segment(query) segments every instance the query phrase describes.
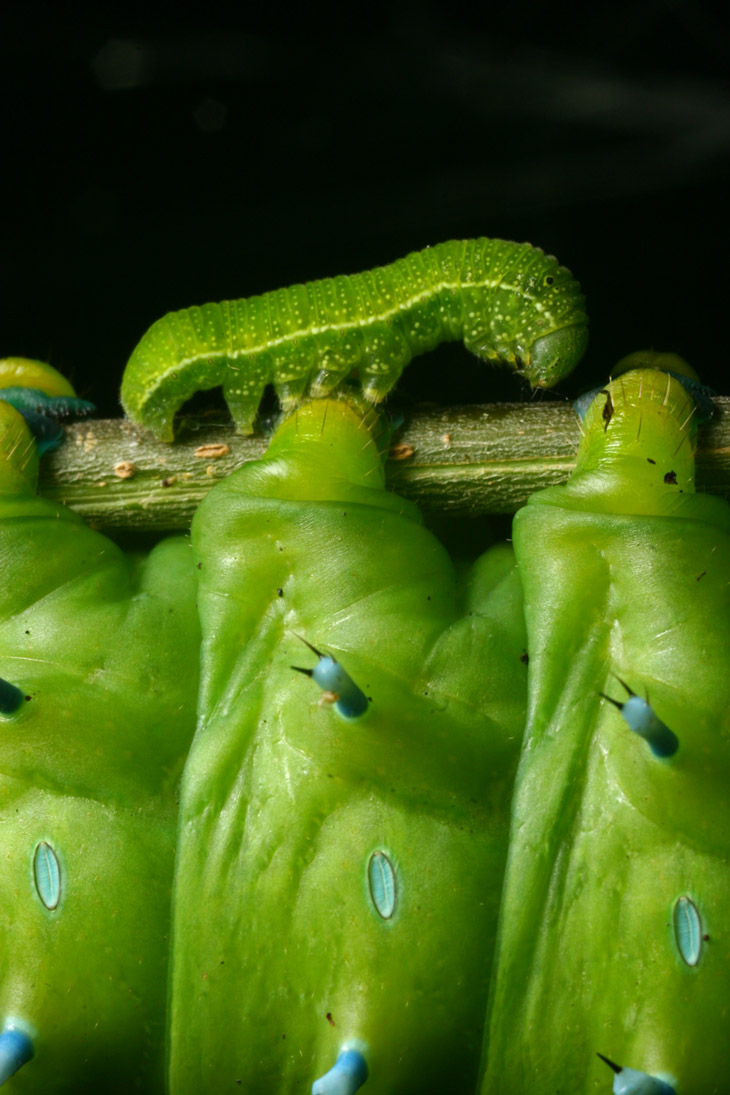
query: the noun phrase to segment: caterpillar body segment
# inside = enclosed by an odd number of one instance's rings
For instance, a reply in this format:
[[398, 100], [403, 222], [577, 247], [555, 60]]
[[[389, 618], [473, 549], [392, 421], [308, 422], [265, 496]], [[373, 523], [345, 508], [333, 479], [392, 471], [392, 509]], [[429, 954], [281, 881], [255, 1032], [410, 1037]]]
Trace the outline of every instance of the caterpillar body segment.
[[[485, 1043], [481, 1095], [520, 1090], [545, 1095], [560, 1089], [582, 1095], [609, 1088], [610, 1078], [596, 1051], [632, 1065], [615, 1078], [614, 1091], [713, 1091], [727, 1071], [726, 1053], [730, 1024], [724, 1005], [730, 973], [730, 948], [719, 935], [730, 903], [730, 813], [726, 791], [730, 761], [730, 509], [726, 501], [694, 492], [695, 415], [686, 389], [670, 375], [644, 369], [620, 376], [596, 397], [588, 412], [576, 469], [567, 484], [540, 492], [515, 516], [514, 543], [524, 591], [529, 655], [528, 714], [514, 797], [510, 846]], [[618, 680], [633, 708], [618, 720], [614, 699]], [[648, 749], [636, 737], [648, 729]]]
[[[443, 547], [423, 526], [416, 508], [384, 489], [383, 463], [361, 413], [342, 399], [309, 401], [279, 427], [263, 460], [247, 464], [214, 488], [198, 512], [191, 535], [200, 567], [198, 604], [203, 630], [199, 724], [183, 777], [173, 913], [169, 1071], [171, 1095], [218, 1091], [233, 1074], [247, 1090], [353, 1092], [367, 1071], [353, 1054], [332, 1068], [345, 1047], [359, 1047], [369, 1075], [363, 1089], [390, 1095], [474, 1090], [504, 858], [511, 782], [524, 714], [523, 628], [519, 584], [511, 552], [504, 544], [485, 554], [463, 584]], [[354, 710], [350, 684], [329, 674], [344, 666], [369, 707]], [[291, 671], [321, 653], [322, 677]], [[332, 702], [319, 704], [316, 683], [328, 690]]]
[[189, 543], [180, 537], [163, 540], [146, 555], [127, 555], [67, 509], [35, 495], [36, 447], [19, 412], [0, 399], [0, 826], [3, 847], [0, 880], [0, 1078], [9, 1092], [72, 1095], [86, 1090], [116, 1094], [138, 1089], [149, 1095], [162, 1094], [169, 908], [176, 837], [176, 781], [194, 728], [199, 642], [193, 559]]

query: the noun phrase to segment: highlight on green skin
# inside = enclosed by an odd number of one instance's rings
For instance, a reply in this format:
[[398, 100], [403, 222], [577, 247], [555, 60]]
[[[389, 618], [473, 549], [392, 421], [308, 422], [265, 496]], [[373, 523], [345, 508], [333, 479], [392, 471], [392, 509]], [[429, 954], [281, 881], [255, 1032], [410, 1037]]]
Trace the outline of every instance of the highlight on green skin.
[[552, 386], [575, 367], [587, 347], [587, 320], [583, 295], [574, 277], [551, 256], [530, 245], [484, 238], [446, 242], [361, 274], [324, 279], [236, 301], [225, 301], [170, 313], [154, 323], [131, 354], [122, 383], [121, 402], [129, 417], [164, 440], [172, 441], [174, 413], [198, 391], [220, 386], [240, 433], [249, 433], [266, 385], [273, 384], [284, 411], [294, 408], [305, 396], [320, 397], [332, 394], [356, 372], [365, 401], [375, 405], [385, 398], [412, 357], [433, 350], [440, 342], [460, 340], [482, 360], [509, 364], [535, 387]]
[[[727, 1076], [727, 985], [730, 978], [730, 946], [722, 933], [730, 901], [730, 805], [727, 794], [730, 746], [730, 508], [725, 500], [694, 492], [697, 414], [690, 396], [676, 377], [649, 368], [620, 375], [598, 393], [587, 411], [575, 470], [567, 484], [536, 493], [514, 518], [513, 538], [524, 597], [529, 663], [527, 721], [512, 806], [512, 826], [484, 1048], [481, 1095], [513, 1091], [550, 1095], [559, 1089], [580, 1095], [608, 1089], [608, 1073], [594, 1052], [605, 1045], [612, 1060], [631, 1064], [616, 1074], [616, 1092], [711, 1091]], [[622, 728], [613, 707], [618, 704], [632, 729], [648, 736], [649, 748]]]

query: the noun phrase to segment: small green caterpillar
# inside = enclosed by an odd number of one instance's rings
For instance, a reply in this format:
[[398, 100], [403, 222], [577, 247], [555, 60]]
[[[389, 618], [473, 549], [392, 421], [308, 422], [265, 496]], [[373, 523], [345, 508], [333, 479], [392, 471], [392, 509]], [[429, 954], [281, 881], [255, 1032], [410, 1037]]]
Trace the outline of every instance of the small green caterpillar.
[[284, 410], [295, 406], [305, 395], [327, 396], [356, 369], [367, 401], [377, 404], [387, 395], [412, 357], [434, 349], [441, 342], [462, 339], [468, 349], [484, 360], [508, 362], [536, 386], [551, 386], [575, 367], [587, 345], [587, 317], [580, 287], [566, 268], [534, 246], [482, 238], [442, 243], [365, 273], [314, 281], [254, 297], [171, 312], [152, 325], [133, 352], [124, 375], [121, 397], [126, 414], [165, 440], [172, 440], [174, 413], [196, 392], [220, 385], [240, 433], [249, 433], [266, 384], [273, 383]]

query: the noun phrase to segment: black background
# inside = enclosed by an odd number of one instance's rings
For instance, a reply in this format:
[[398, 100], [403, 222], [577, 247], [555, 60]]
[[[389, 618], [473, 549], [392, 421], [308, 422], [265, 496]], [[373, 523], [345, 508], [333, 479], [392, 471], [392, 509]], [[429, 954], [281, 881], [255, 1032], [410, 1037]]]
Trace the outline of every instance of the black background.
[[[31, 2], [4, 8], [0, 41], [3, 173], [0, 353], [44, 358], [66, 373], [106, 416], [119, 413], [116, 395], [124, 362], [149, 324], [170, 309], [265, 291], [302, 280], [366, 269], [443, 239], [484, 235], [530, 241], [557, 255], [579, 277], [588, 298], [593, 338], [583, 365], [561, 388], [564, 398], [604, 381], [616, 359], [644, 347], [678, 351], [723, 392], [730, 392], [726, 363], [728, 183], [730, 179], [730, 39], [708, 4], [665, 0], [649, 3], [618, 1], [577, 13], [565, 4], [533, 2], [470, 13], [446, 2], [393, 4], [384, 14], [367, 7], [330, 11], [269, 5], [186, 9], [105, 5], [87, 16]], [[405, 370], [401, 399], [517, 399], [529, 397], [516, 378], [477, 365], [460, 346], [447, 346]]]

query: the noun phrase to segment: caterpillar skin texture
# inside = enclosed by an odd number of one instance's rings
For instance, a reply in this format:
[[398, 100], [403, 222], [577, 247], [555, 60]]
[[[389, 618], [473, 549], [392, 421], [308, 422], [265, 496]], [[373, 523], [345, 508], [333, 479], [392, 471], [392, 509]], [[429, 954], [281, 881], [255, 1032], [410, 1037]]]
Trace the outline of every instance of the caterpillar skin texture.
[[[193, 545], [200, 566], [198, 604], [203, 632], [199, 724], [183, 777], [173, 909], [169, 1092], [217, 1095], [239, 1081], [245, 1091], [307, 1092], [351, 1052], [370, 1095], [474, 1091], [506, 845], [510, 793], [523, 722], [526, 673], [520, 591], [511, 550], [503, 545], [484, 555], [461, 583], [445, 550], [422, 525], [416, 508], [383, 489], [383, 462], [362, 413], [344, 401], [320, 400], [304, 405], [279, 428], [263, 461], [248, 463], [213, 489], [194, 518]], [[336, 708], [336, 692], [291, 667], [315, 667], [318, 655], [301, 638], [337, 661], [370, 702], [364, 715], [343, 718]]]
[[240, 433], [249, 433], [266, 384], [272, 383], [285, 410], [299, 403], [305, 395], [321, 396], [330, 393], [355, 370], [366, 399], [374, 404], [383, 399], [413, 356], [432, 350], [442, 342], [462, 339], [468, 349], [484, 360], [506, 362], [525, 375], [533, 386], [552, 386], [578, 363], [587, 345], [587, 318], [581, 290], [567, 269], [532, 245], [482, 239], [442, 243], [366, 273], [320, 280], [237, 301], [210, 304], [170, 313], [152, 326], [135, 349], [127, 365], [120, 393], [127, 415], [165, 440], [172, 440], [174, 414], [195, 392], [220, 385]]
[[0, 817], [3, 868], [0, 877], [0, 1030], [13, 1024], [32, 1042], [33, 1056], [2, 1088], [10, 1093], [155, 1092], [163, 1090], [165, 999], [170, 901], [176, 832], [175, 785], [194, 729], [199, 639], [191, 548], [185, 539], [163, 541], [147, 556], [128, 556], [66, 509], [35, 497], [36, 448], [21, 417], [6, 402], [0, 406], [0, 677], [21, 688], [25, 700], [15, 713], [0, 715]]
[[[643, 370], [616, 379], [589, 409], [576, 470], [568, 484], [536, 494], [514, 519], [514, 544], [525, 596], [529, 660], [528, 718], [515, 792], [508, 867], [503, 898], [481, 1094], [608, 1091], [609, 1074], [598, 1053], [690, 1095], [724, 1091], [728, 1075], [730, 944], [725, 928], [730, 907], [730, 803], [727, 792], [730, 749], [730, 509], [724, 500], [694, 493], [693, 405], [678, 381], [657, 372]], [[656, 716], [679, 739], [677, 751], [662, 760], [600, 693], [624, 704], [628, 689], [649, 701]], [[610, 397], [614, 411], [608, 421], [603, 413]]]

